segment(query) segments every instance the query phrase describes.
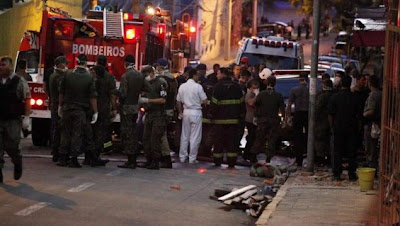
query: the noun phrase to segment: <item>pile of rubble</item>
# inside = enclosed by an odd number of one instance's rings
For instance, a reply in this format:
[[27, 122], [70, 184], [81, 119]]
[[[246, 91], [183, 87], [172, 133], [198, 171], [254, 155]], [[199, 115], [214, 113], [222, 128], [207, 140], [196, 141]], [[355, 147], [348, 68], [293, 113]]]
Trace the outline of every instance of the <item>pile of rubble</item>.
[[290, 173], [296, 171], [296, 167], [285, 165], [275, 166], [277, 165], [257, 163], [250, 168], [250, 176], [255, 177], [262, 177], [266, 178], [262, 186], [250, 185], [239, 188], [233, 188], [232, 190], [221, 188], [223, 189], [215, 189], [214, 194], [209, 198], [214, 200], [219, 201], [226, 205], [232, 209], [239, 209], [254, 217], [259, 217], [265, 208], [272, 200], [281, 186], [285, 183]]

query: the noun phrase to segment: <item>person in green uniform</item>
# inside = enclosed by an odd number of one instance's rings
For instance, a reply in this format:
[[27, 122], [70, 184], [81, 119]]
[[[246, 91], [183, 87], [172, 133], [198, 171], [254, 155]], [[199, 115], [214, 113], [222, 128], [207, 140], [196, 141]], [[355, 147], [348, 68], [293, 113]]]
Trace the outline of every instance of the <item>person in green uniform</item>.
[[[13, 73], [13, 65], [11, 57], [1, 57], [0, 60], [0, 133], [0, 183], [3, 183], [3, 178], [2, 169], [4, 165], [4, 150], [9, 155], [14, 166], [14, 179], [19, 180], [22, 175], [22, 158], [19, 147], [21, 136], [20, 137], [21, 127], [27, 130], [29, 126], [30, 104], [30, 93], [28, 85], [26, 81]], [[25, 115], [22, 121], [21, 119], [21, 115]]]
[[116, 108], [115, 97], [116, 85], [114, 77], [106, 70], [107, 63], [107, 59], [104, 55], [100, 55], [97, 59], [97, 65], [93, 68], [95, 73], [95, 81], [97, 96], [97, 106], [99, 114], [96, 123], [92, 127], [93, 131], [94, 145], [94, 155], [89, 158], [85, 159], [84, 164], [90, 164], [94, 166], [103, 166], [110, 161], [100, 159], [100, 154], [104, 149], [104, 144], [106, 140], [110, 133], [109, 128], [111, 124], [111, 112], [115, 114], [117, 107]]
[[[279, 114], [280, 112], [284, 118], [285, 110], [285, 106], [283, 96], [275, 91], [276, 80], [275, 76], [272, 75], [268, 77], [266, 82], [267, 88], [266, 90], [260, 92], [256, 99], [255, 106], [255, 110], [254, 117], [256, 117], [257, 128], [256, 131], [256, 139], [253, 146], [251, 150], [251, 161], [256, 163], [256, 155], [261, 151], [265, 151], [266, 154], [266, 163], [270, 162], [270, 160], [274, 155], [276, 151], [276, 144], [279, 138], [280, 123], [280, 119]], [[267, 149], [265, 150], [266, 144], [267, 142]]]
[[147, 97], [141, 97], [138, 102], [148, 104], [145, 120], [143, 139], [144, 150], [148, 163], [147, 169], [153, 169], [158, 170], [161, 159], [161, 145], [162, 137], [166, 130], [166, 116], [165, 107], [167, 95], [167, 82], [162, 78], [156, 77], [155, 73], [154, 68], [149, 66], [142, 69], [142, 72], [145, 76], [146, 81], [148, 81], [150, 86], [150, 90], [147, 94]]
[[128, 161], [121, 165], [117, 167], [124, 168], [136, 169], [137, 146], [136, 123], [138, 115], [138, 111], [139, 107], [138, 102], [139, 96], [142, 91], [148, 90], [147, 82], [145, 82], [144, 76], [138, 71], [134, 67], [135, 58], [131, 55], [127, 55], [125, 59], [125, 64], [126, 72], [122, 76], [120, 85], [119, 89], [120, 101], [121, 129], [122, 146], [125, 154], [127, 153]]
[[[80, 168], [81, 166], [78, 161], [77, 158], [80, 153], [82, 142], [82, 137], [85, 136], [87, 145], [86, 150], [94, 155], [94, 148], [91, 124], [96, 123], [98, 116], [95, 81], [93, 77], [89, 72], [87, 68], [87, 56], [81, 53], [77, 58], [77, 65], [75, 69], [67, 73], [62, 81], [61, 80], [59, 99], [59, 107], [58, 112], [63, 121], [63, 125], [64, 129], [61, 137], [60, 156], [58, 166], [67, 166], [75, 168]], [[71, 157], [71, 161], [67, 163], [68, 157]]]
[[59, 151], [61, 136], [61, 119], [58, 114], [59, 98], [59, 90], [61, 82], [68, 69], [67, 65], [68, 63], [67, 59], [63, 56], [60, 56], [55, 59], [55, 67], [54, 72], [50, 75], [49, 80], [49, 96], [50, 102], [51, 118], [52, 140], [51, 144], [52, 148], [53, 162], [57, 162], [59, 157]]

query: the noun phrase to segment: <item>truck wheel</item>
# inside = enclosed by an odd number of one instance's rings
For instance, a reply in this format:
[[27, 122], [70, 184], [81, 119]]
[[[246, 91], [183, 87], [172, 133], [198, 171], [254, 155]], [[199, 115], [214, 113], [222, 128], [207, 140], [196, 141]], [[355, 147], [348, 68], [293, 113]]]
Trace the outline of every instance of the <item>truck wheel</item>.
[[32, 136], [32, 141], [35, 146], [46, 146], [48, 143], [50, 139], [50, 119], [34, 118], [32, 118], [32, 132], [31, 130]]

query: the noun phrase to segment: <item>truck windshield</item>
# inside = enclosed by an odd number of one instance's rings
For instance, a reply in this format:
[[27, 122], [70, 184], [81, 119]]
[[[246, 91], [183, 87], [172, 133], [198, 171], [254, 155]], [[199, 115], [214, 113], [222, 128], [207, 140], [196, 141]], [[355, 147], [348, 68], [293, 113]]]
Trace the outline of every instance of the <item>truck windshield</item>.
[[274, 70], [295, 69], [299, 69], [298, 60], [297, 58], [286, 57], [280, 56], [276, 56], [260, 54], [247, 53], [243, 53], [241, 57], [247, 57], [249, 60], [249, 64], [253, 66], [257, 64], [265, 64], [268, 69]]
[[27, 73], [38, 73], [39, 54], [39, 51], [37, 50], [28, 50], [30, 51], [25, 51], [19, 52], [17, 60], [17, 62], [20, 60], [26, 60], [27, 62]]

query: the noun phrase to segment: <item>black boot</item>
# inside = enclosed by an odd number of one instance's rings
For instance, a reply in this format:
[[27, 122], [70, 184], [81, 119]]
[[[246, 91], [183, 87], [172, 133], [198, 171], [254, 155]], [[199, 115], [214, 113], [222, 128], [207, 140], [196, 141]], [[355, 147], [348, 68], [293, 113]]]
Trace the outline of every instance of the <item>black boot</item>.
[[52, 155], [52, 161], [54, 162], [58, 162], [59, 156], [58, 152], [54, 151], [52, 153], [53, 157]]
[[3, 183], [3, 177], [2, 170], [0, 167], [0, 183]]
[[96, 159], [92, 159], [91, 164], [90, 162], [91, 167], [102, 166], [106, 166], [106, 165], [109, 161], [108, 159], [104, 159], [98, 158]]
[[91, 155], [92, 154], [85, 153], [85, 157], [83, 163], [82, 161], [82, 165], [91, 165], [92, 159], [93, 159]]
[[23, 169], [22, 168], [22, 157], [20, 157], [14, 164], [14, 180], [19, 180], [21, 178]]
[[128, 155], [127, 158], [128, 156], [128, 161], [121, 165], [116, 166], [120, 168], [124, 168], [135, 169], [136, 167], [136, 156], [134, 155]]
[[166, 156], [162, 156], [160, 167], [161, 168], [170, 168], [168, 169], [172, 168], [172, 164], [171, 157], [170, 155]]
[[217, 165], [217, 167], [221, 166], [222, 162], [223, 162], [223, 158], [218, 158], [214, 157], [214, 163], [216, 167]]
[[229, 169], [230, 168], [234, 168], [236, 164], [237, 158], [238, 157], [227, 157], [227, 161]]
[[151, 164], [146, 167], [148, 169], [154, 170], [158, 170], [160, 169], [159, 165], [160, 159], [156, 158], [158, 159], [153, 159], [151, 163]]
[[71, 168], [82, 168], [82, 167], [78, 161], [77, 157], [72, 157], [71, 160], [71, 162], [67, 165]]
[[57, 164], [55, 165], [59, 166], [64, 167], [68, 166], [68, 158], [65, 154], [61, 154], [59, 157], [59, 160]]

